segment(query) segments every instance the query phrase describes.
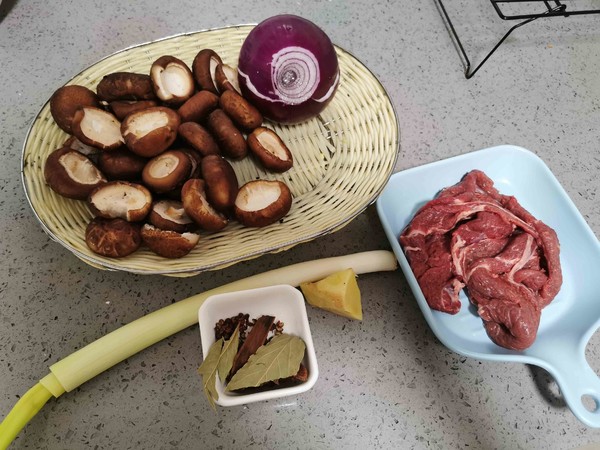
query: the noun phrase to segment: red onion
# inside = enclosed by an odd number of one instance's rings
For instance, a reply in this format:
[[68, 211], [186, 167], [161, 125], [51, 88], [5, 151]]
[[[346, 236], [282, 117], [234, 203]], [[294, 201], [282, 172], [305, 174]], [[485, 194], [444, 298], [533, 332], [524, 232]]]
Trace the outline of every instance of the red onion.
[[332, 98], [339, 83], [339, 67], [335, 49], [328, 36], [315, 24], [303, 18], [292, 15], [279, 15], [267, 19], [256, 26], [248, 35], [241, 48], [238, 67], [239, 84], [243, 95], [267, 118], [276, 122], [289, 124], [303, 121], [318, 115]]

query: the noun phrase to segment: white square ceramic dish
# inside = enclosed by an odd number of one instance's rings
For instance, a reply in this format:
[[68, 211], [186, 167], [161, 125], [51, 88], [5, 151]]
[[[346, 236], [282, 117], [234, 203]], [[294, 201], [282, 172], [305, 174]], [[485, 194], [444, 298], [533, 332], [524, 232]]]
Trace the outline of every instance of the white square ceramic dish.
[[309, 325], [304, 298], [300, 291], [289, 285], [277, 285], [268, 287], [215, 295], [207, 298], [199, 310], [199, 323], [203, 355], [207, 355], [210, 348], [215, 341], [214, 326], [221, 319], [235, 316], [240, 313], [249, 314], [250, 319], [254, 319], [264, 315], [270, 315], [284, 323], [284, 332], [302, 338], [306, 345], [306, 351], [303, 363], [308, 369], [308, 380], [300, 385], [247, 394], [238, 394], [225, 391], [223, 383], [217, 379], [217, 391], [220, 398], [215, 402], [222, 406], [232, 406], [273, 399], [298, 394], [305, 392], [313, 387], [318, 377], [318, 368], [315, 351]]
[[[598, 268], [600, 264], [600, 243], [561, 185], [541, 159], [528, 150], [516, 146], [504, 145], [473, 152], [400, 172], [393, 175], [377, 201], [377, 211], [388, 239], [427, 322], [440, 341], [455, 352], [481, 359], [518, 362], [538, 365], [552, 374], [559, 385], [567, 403], [576, 416], [589, 426], [600, 427], [600, 379], [586, 361], [585, 350], [588, 341], [600, 324], [600, 313]], [[420, 207], [433, 198], [443, 188], [458, 183], [467, 172], [475, 169], [482, 170], [493, 180], [496, 188], [503, 194], [514, 195], [524, 208], [555, 230], [560, 241], [563, 282], [561, 290], [552, 303], [543, 310], [537, 338], [532, 346], [522, 351], [508, 350], [493, 343], [486, 334], [481, 321], [465, 296], [461, 293], [462, 309], [457, 315], [451, 315], [430, 309], [424, 297], [398, 241], [398, 237]], [[591, 397], [597, 406], [594, 412], [585, 407], [581, 397]]]

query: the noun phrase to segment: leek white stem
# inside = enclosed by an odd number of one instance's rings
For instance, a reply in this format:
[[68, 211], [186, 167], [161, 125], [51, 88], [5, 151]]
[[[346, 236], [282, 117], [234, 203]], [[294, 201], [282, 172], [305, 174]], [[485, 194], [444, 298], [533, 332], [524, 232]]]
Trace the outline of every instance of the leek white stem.
[[[208, 297], [217, 294], [282, 284], [298, 286], [303, 282], [315, 281], [341, 270], [352, 268], [356, 274], [394, 270], [398, 265], [393, 253], [386, 251], [370, 251], [360, 253], [299, 263], [242, 279], [185, 299], [154, 312], [132, 322], [95, 341], [49, 367], [51, 373], [44, 377], [34, 389], [38, 392], [46, 391], [57, 397], [76, 388], [102, 372], [159, 341], [197, 323], [197, 316], [199, 308]], [[47, 395], [32, 414], [16, 414], [19, 403], [0, 425], [0, 436], [4, 433], [14, 437], [48, 399]], [[0, 450], [5, 449], [13, 438], [6, 442], [0, 440]], [[43, 386], [43, 390], [36, 387]]]

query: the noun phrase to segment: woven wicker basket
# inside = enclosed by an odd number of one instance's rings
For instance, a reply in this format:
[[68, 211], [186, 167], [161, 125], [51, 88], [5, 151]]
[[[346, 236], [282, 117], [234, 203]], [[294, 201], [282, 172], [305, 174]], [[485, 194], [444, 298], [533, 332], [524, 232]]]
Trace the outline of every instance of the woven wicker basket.
[[[46, 232], [54, 239], [87, 263], [100, 268], [126, 271], [135, 273], [186, 276], [220, 268], [270, 252], [278, 252], [336, 230], [345, 225], [375, 200], [393, 171], [399, 148], [399, 129], [392, 105], [382, 86], [368, 69], [343, 49], [336, 47], [339, 59], [341, 78], [338, 90], [333, 100], [319, 117], [298, 125], [284, 126], [269, 123], [288, 145], [294, 156], [294, 168], [283, 174], [273, 174], [260, 169], [250, 158], [232, 163], [240, 184], [256, 178], [280, 179], [290, 186], [294, 199], [291, 211], [282, 222], [260, 229], [243, 227], [234, 221], [219, 233], [203, 233], [197, 247], [185, 257], [175, 260], [162, 258], [143, 248], [128, 257], [120, 259], [105, 258], [90, 252], [84, 239], [85, 229], [92, 216], [85, 202], [66, 199], [53, 192], [44, 182], [43, 166], [49, 153], [61, 146], [68, 136], [54, 124], [48, 102], [33, 122], [24, 146], [22, 160], [22, 177], [27, 197], [33, 210]], [[190, 64], [198, 51], [204, 48], [213, 48], [229, 65], [236, 66], [240, 48], [252, 25], [244, 25], [180, 35], [126, 49], [104, 59], [75, 76], [68, 84], [80, 84], [93, 90], [104, 75], [118, 71], [148, 73], [152, 62], [162, 55], [171, 54]]]

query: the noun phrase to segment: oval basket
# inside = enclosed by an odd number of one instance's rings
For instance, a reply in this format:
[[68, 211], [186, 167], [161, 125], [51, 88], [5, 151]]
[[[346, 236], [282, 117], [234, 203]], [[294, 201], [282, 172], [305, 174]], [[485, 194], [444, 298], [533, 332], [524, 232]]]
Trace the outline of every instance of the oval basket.
[[[267, 122], [266, 126], [273, 128], [287, 144], [294, 156], [294, 167], [284, 174], [275, 174], [264, 171], [249, 158], [232, 163], [240, 184], [258, 178], [283, 180], [290, 188], [294, 198], [291, 210], [281, 222], [264, 228], [245, 228], [233, 220], [224, 230], [214, 233], [201, 233], [200, 242], [192, 252], [183, 258], [171, 260], [160, 257], [143, 247], [132, 255], [121, 259], [105, 258], [90, 251], [84, 240], [85, 229], [92, 216], [85, 202], [63, 198], [51, 190], [45, 183], [43, 169], [47, 156], [69, 137], [53, 122], [48, 101], [33, 122], [24, 145], [22, 159], [22, 178], [27, 198], [36, 216], [49, 236], [87, 263], [95, 267], [144, 274], [188, 276], [220, 268], [267, 253], [281, 251], [339, 229], [359, 214], [376, 199], [393, 171], [399, 149], [399, 127], [392, 104], [383, 87], [372, 73], [348, 52], [336, 46], [341, 74], [339, 88], [334, 98], [320, 116], [298, 125], [285, 126]], [[179, 35], [129, 48], [109, 56], [81, 72], [67, 83], [83, 85], [93, 90], [105, 74], [120, 71], [149, 73], [151, 64], [162, 55], [173, 55], [191, 65], [194, 57], [202, 48], [213, 48], [225, 62], [235, 67], [241, 46], [253, 25], [243, 25]]]

